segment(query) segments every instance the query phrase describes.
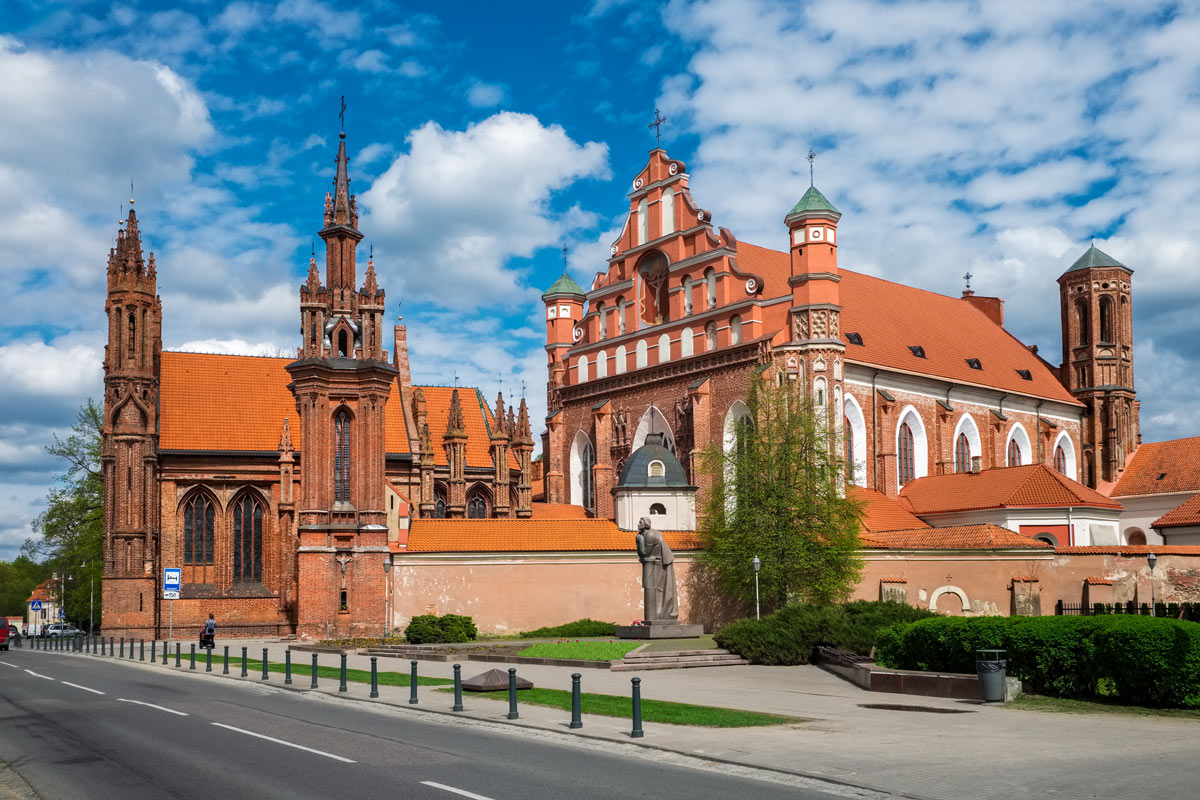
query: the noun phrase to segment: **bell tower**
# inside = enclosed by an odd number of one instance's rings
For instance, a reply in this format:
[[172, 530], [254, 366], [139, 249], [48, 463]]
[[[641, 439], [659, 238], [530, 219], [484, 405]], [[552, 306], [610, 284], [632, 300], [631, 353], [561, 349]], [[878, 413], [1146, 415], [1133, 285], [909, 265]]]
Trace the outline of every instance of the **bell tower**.
[[1063, 359], [1060, 371], [1061, 382], [1087, 407], [1082, 424], [1081, 481], [1093, 489], [1116, 481], [1140, 442], [1139, 406], [1134, 389], [1131, 300], [1132, 270], [1092, 245], [1059, 279], [1062, 327]]
[[297, 633], [303, 635], [375, 636], [386, 630], [384, 557], [388, 555], [385, 486], [385, 407], [398, 372], [382, 348], [385, 293], [377, 284], [373, 260], [368, 260], [363, 285], [356, 290], [356, 246], [363, 236], [359, 229], [355, 196], [349, 192], [348, 162], [344, 132], [339, 135], [334, 190], [324, 201], [324, 226], [319, 233], [325, 244], [325, 284], [320, 282], [315, 256], [310, 260], [307, 278], [300, 290], [302, 340], [296, 360], [287, 366], [300, 422], [300, 488], [296, 511], [298, 542]]
[[103, 524], [103, 630], [155, 635], [158, 600], [159, 492], [157, 476], [158, 416], [162, 308], [156, 292], [156, 266], [153, 252], [144, 260], [137, 217], [132, 204], [108, 258], [106, 309], [109, 337], [104, 356], [104, 418], [101, 434], [101, 463], [104, 485]]

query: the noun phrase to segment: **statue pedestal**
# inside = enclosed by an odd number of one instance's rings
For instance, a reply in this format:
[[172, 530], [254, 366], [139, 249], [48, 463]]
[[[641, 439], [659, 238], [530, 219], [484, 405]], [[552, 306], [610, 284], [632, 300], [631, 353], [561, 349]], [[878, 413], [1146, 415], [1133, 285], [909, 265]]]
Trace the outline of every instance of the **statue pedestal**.
[[676, 621], [665, 620], [663, 621], [648, 621], [642, 625], [616, 626], [615, 636], [620, 639], [644, 640], [655, 639], [672, 639], [695, 638], [703, 634], [703, 626], [696, 624], [683, 624]]

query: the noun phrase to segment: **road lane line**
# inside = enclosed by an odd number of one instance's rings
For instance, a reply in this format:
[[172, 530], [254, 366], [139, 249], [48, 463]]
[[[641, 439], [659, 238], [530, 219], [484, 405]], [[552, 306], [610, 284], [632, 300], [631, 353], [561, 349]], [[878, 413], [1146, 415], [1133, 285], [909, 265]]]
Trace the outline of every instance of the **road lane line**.
[[259, 738], [287, 746], [347, 763], [358, 763], [353, 760], [329, 753], [304, 746], [266, 735], [243, 729], [217, 722], [211, 722], [212, 725], [254, 737]]
[[83, 690], [89, 692], [101, 695], [107, 694], [105, 692], [69, 682], [65, 681], [59, 681], [64, 684], [71, 687]]
[[152, 708], [176, 715], [183, 716], [189, 716], [187, 713], [171, 709], [158, 705], [142, 701], [123, 698], [118, 698], [118, 702], [126, 702], [140, 705]]
[[39, 674], [28, 669], [23, 670], [32, 676], [53, 681], [55, 679], [50, 676], [44, 675]]
[[492, 800], [492, 798], [439, 783], [430, 781], [420, 781], [421, 784], [440, 789], [474, 800]]
[[4, 662], [0, 661], [0, 664], [6, 665], [14, 668], [21, 669], [18, 665], [7, 662]]

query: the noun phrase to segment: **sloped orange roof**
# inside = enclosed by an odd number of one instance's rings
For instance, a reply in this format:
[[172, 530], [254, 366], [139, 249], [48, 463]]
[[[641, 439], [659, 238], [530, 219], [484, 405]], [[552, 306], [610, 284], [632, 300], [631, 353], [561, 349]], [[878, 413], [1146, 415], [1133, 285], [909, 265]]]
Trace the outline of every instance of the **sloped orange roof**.
[[1088, 576], [1084, 581], [1089, 585], [1113, 585], [1112, 580], [1097, 576]]
[[979, 472], [956, 473], [923, 477], [910, 482], [901, 489], [901, 496], [908, 500], [915, 514], [919, 515], [984, 509], [1005, 508], [1086, 506], [1116, 509], [1123, 508], [1119, 503], [1041, 464], [989, 469]]
[[1141, 444], [1135, 452], [1113, 490], [1113, 496], [1122, 496], [1156, 494], [1191, 491], [1200, 492], [1200, 437], [1187, 438]]
[[1200, 492], [1166, 513], [1150, 525], [1154, 528], [1166, 528], [1200, 526]]
[[[841, 334], [860, 333], [864, 345], [846, 344], [846, 360], [991, 387], [1080, 406], [1044, 362], [1001, 326], [996, 324], [981, 311], [964, 300], [916, 288], [840, 268]], [[789, 293], [790, 255], [740, 241], [737, 256], [740, 270], [762, 275], [765, 284], [763, 297], [776, 297]], [[908, 347], [921, 345], [927, 357], [918, 359]], [[966, 359], [980, 359], [982, 370], [971, 369]], [[1016, 370], [1029, 370], [1032, 380], [1026, 382]]]
[[890, 531], [875, 531], [859, 535], [864, 547], [871, 549], [921, 550], [998, 550], [1016, 549], [1049, 550], [1051, 546], [1046, 543], [990, 523], [986, 524]]
[[51, 587], [51, 579], [47, 579], [40, 584], [36, 586], [29, 597], [26, 602], [31, 602], [35, 600], [46, 601], [53, 599]]
[[[540, 551], [635, 551], [635, 532], [621, 530], [609, 519], [419, 519], [411, 521], [407, 552], [517, 552]], [[663, 536], [672, 550], [691, 550], [700, 548], [693, 532], [664, 531]]]
[[585, 519], [590, 518], [587, 511], [583, 507], [569, 504], [551, 504], [539, 502], [531, 502], [532, 519]]
[[895, 500], [876, 490], [852, 485], [848, 487], [848, 495], [864, 503], [864, 515], [861, 523], [865, 531], [883, 531], [929, 527], [926, 523], [904, 508]]
[[[490, 433], [495, 421], [492, 410], [483, 399], [479, 391], [472, 387], [457, 387], [463, 414], [464, 429], [468, 437], [465, 450], [467, 467], [491, 467]], [[420, 387], [425, 395], [429, 426], [436, 465], [443, 466], [448, 464], [442, 438], [447, 428], [452, 398], [455, 387], [435, 386]], [[515, 457], [510, 451], [510, 469], [518, 468]]]

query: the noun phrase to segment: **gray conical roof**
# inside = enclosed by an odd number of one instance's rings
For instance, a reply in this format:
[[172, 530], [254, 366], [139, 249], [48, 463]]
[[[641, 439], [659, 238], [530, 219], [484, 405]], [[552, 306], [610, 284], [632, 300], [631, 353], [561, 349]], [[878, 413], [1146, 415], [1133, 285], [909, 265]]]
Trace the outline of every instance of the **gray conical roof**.
[[1097, 248], [1092, 244], [1085, 253], [1070, 266], [1064, 274], [1096, 267], [1116, 267], [1132, 272], [1131, 269]]
[[542, 295], [543, 300], [549, 299], [552, 296], [568, 294], [569, 295], [584, 295], [584, 291], [569, 275], [564, 272], [560, 278]]
[[789, 215], [807, 212], [828, 212], [841, 215], [840, 213], [824, 195], [813, 186], [810, 187], [789, 213]]

